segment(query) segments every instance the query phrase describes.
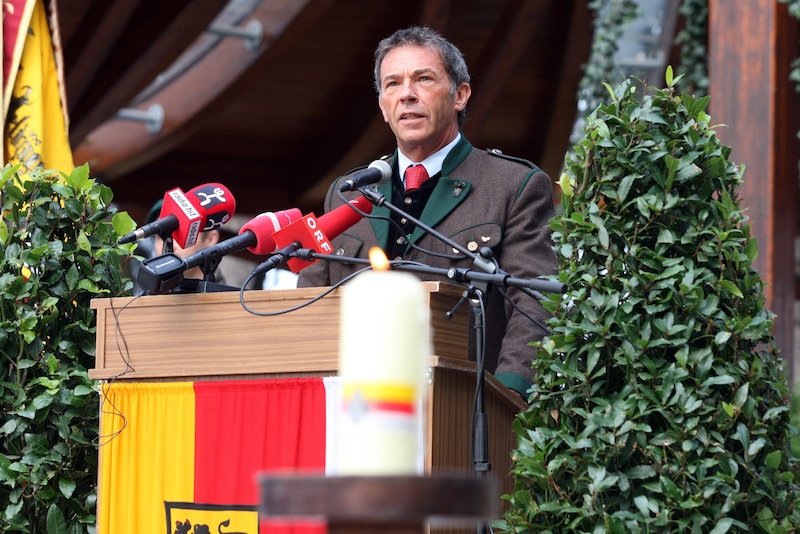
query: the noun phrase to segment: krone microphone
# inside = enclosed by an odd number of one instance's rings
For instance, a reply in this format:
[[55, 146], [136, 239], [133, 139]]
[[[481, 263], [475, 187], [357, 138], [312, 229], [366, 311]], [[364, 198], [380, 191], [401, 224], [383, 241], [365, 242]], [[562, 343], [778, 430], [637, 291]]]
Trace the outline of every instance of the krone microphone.
[[[281, 248], [277, 254], [258, 266], [253, 272], [252, 277], [276, 267], [285, 260], [288, 255], [301, 248], [308, 248], [320, 253], [329, 254], [333, 252], [331, 241], [372, 211], [372, 203], [364, 197], [358, 197], [347, 204], [340, 206], [317, 218], [312, 214], [307, 215], [276, 232], [273, 236], [276, 245]], [[289, 258], [287, 264], [292, 272], [296, 273], [319, 260], [309, 261], [298, 258]]]
[[130, 243], [155, 235], [165, 236], [172, 234], [175, 244], [184, 249], [194, 245], [200, 232], [217, 229], [226, 223], [234, 215], [236, 205], [234, 197], [226, 187], [218, 183], [208, 183], [196, 187], [185, 194], [179, 187], [165, 193], [159, 219], [143, 226], [130, 233], [123, 236], [118, 240], [118, 244]]
[[342, 182], [339, 188], [339, 192], [345, 192], [360, 188], [364, 186], [376, 183], [383, 183], [391, 179], [392, 173], [391, 167], [385, 160], [375, 160], [365, 169], [353, 173], [349, 179]]

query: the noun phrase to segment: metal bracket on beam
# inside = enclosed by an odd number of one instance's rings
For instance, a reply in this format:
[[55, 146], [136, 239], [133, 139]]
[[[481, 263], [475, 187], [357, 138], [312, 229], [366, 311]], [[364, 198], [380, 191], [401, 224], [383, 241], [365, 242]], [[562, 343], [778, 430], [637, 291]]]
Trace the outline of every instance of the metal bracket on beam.
[[146, 123], [147, 130], [152, 134], [158, 134], [162, 129], [164, 121], [164, 108], [159, 104], [152, 104], [147, 110], [143, 110], [131, 108], [124, 108], [118, 111], [117, 117], [126, 120], [132, 120]]
[[229, 26], [221, 24], [217, 24], [209, 27], [207, 31], [214, 34], [229, 37], [233, 37], [245, 39], [245, 45], [248, 50], [256, 50], [262, 43], [264, 33], [262, 23], [258, 20], [250, 20], [244, 28], [233, 26]]

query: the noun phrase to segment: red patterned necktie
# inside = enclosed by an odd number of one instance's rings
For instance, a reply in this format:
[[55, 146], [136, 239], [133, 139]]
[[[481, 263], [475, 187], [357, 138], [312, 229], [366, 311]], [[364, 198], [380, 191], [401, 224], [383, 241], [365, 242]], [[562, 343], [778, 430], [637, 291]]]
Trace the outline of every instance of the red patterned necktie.
[[419, 189], [422, 184], [429, 178], [427, 171], [423, 165], [415, 165], [407, 168], [405, 174], [405, 188], [407, 192], [413, 191]]

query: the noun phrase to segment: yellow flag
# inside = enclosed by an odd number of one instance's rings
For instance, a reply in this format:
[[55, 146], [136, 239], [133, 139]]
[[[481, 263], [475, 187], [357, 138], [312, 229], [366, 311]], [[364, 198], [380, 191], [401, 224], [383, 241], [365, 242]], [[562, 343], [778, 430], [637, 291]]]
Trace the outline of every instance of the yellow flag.
[[62, 90], [62, 77], [56, 61], [56, 49], [60, 54], [60, 46], [55, 48], [53, 36], [58, 32], [51, 33], [43, 0], [35, 0], [27, 32], [20, 32], [19, 39], [25, 39], [5, 120], [5, 137], [4, 150], [6, 162], [22, 164], [19, 173], [23, 178], [36, 168], [55, 169], [70, 173], [74, 166], [68, 135], [68, 122]]

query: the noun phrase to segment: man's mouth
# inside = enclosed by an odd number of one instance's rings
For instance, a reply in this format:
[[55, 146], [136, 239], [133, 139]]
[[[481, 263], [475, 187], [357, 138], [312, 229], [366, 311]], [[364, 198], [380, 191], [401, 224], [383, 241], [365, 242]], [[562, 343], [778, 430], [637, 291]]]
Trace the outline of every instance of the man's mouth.
[[400, 116], [401, 121], [402, 120], [410, 120], [423, 118], [423, 115], [415, 113], [405, 113]]

